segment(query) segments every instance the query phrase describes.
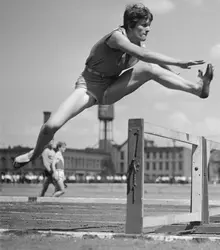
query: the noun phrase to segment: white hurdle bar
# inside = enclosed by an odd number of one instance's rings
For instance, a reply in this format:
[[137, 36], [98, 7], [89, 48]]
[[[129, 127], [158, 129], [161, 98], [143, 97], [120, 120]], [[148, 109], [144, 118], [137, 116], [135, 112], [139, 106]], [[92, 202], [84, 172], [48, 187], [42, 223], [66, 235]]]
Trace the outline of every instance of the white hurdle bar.
[[[142, 119], [129, 119], [128, 126], [128, 168], [133, 159], [139, 164], [139, 168], [136, 174], [136, 182], [137, 186], [134, 190], [135, 194], [131, 190], [127, 196], [127, 207], [125, 233], [128, 234], [140, 234], [143, 232], [143, 228], [164, 225], [169, 225], [177, 223], [184, 223], [194, 221], [199, 221], [204, 224], [209, 222], [208, 195], [208, 175], [207, 162], [206, 147], [210, 147], [206, 144], [206, 140], [204, 137], [194, 136], [190, 134], [171, 130], [147, 123]], [[191, 196], [191, 200], [190, 213], [175, 214], [164, 216], [150, 216], [144, 217], [144, 139], [144, 133], [148, 134], [163, 137], [190, 144], [192, 145], [192, 173]], [[137, 147], [137, 155], [134, 157], [135, 147], [137, 138], [138, 136]], [[132, 178], [126, 182], [132, 186]]]

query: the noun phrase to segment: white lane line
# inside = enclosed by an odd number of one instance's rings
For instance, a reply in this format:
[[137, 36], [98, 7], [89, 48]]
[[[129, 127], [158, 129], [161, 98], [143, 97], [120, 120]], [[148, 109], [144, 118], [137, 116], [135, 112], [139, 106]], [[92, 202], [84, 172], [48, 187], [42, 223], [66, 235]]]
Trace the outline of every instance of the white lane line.
[[[189, 235], [179, 236], [175, 235], [157, 234], [150, 234], [152, 233], [141, 235], [127, 235], [123, 233], [93, 232], [77, 232], [53, 231], [53, 229], [52, 229], [48, 231], [42, 230], [37, 230], [39, 233], [47, 235], [49, 233], [55, 235], [60, 235], [71, 236], [76, 238], [93, 237], [97, 237], [101, 239], [128, 238], [140, 237], [142, 239], [148, 241], [150, 240], [161, 241], [169, 242], [178, 240], [189, 241], [202, 240], [214, 242], [216, 241], [220, 241], [220, 236], [200, 235]], [[9, 232], [13, 233], [13, 231], [17, 232], [18, 231], [23, 231], [21, 230], [0, 229], [0, 235], [4, 235], [4, 232]]]
[[[81, 214], [83, 213], [62, 213], [46, 212], [41, 212], [21, 211], [22, 212], [18, 211], [9, 211], [7, 215], [5, 214], [1, 214], [1, 218], [3, 218], [5, 216], [12, 214], [18, 214], [33, 215], [31, 216], [38, 215], [44, 215], [61, 216], [84, 216], [88, 215], [93, 216], [99, 216], [100, 218], [100, 213], [96, 214], [92, 213], [93, 214], [89, 213], [85, 214], [86, 213]], [[108, 217], [109, 215], [111, 216], [115, 215], [115, 213], [108, 213]], [[121, 215], [121, 213], [116, 214], [122, 216]], [[105, 215], [103, 214], [103, 216], [107, 216]]]
[[[73, 222], [77, 221], [75, 222], [83, 224], [90, 223], [97, 223], [106, 224], [104, 223], [113, 224], [124, 224], [124, 221], [119, 222], [117, 221], [109, 221], [101, 220], [103, 221], [94, 220], [90, 220], [86, 219], [85, 221], [83, 218], [83, 221], [78, 220], [76, 221], [75, 219], [69, 220], [71, 219], [55, 219], [47, 218], [49, 219], [41, 218], [43, 219], [39, 218], [30, 219], [22, 218], [18, 218], [22, 221], [42, 221], [59, 222]], [[82, 226], [81, 224], [80, 226]], [[36, 228], [36, 225], [35, 226]]]
[[[37, 200], [33, 202], [40, 202], [44, 203], [48, 202], [61, 203], [94, 203], [98, 204], [102, 203], [111, 204], [126, 204], [126, 198], [112, 198], [100, 197], [96, 198], [90, 197], [64, 197], [60, 198], [48, 197], [38, 197], [10, 196], [0, 196], [0, 202], [28, 202], [28, 201], [33, 198]], [[173, 205], [188, 205], [190, 204], [190, 200], [188, 199], [164, 198], [145, 198], [144, 200], [144, 204], [147, 205], [147, 204], [152, 205], [162, 204]], [[220, 206], [220, 200], [209, 200], [209, 205], [216, 205]]]

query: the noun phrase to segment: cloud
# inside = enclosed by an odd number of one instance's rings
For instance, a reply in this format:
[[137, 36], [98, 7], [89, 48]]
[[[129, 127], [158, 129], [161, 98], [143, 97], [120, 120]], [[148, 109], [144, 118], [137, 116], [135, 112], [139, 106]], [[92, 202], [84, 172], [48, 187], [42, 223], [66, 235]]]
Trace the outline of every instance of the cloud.
[[158, 89], [156, 90], [158, 91], [164, 95], [169, 96], [176, 95], [180, 93], [179, 91], [171, 89], [168, 88], [163, 86], [164, 85], [159, 85]]
[[169, 116], [169, 124], [171, 128], [182, 132], [187, 132], [196, 135], [200, 136], [213, 137], [213, 135], [215, 135], [214, 137], [218, 135], [220, 136], [220, 118], [214, 117], [206, 117], [204, 120], [200, 121], [190, 121], [190, 119], [183, 113], [178, 111]]
[[215, 117], [207, 117], [202, 121], [196, 122], [194, 125], [193, 130], [193, 134], [201, 136], [205, 136], [208, 139], [215, 141], [220, 141], [220, 119]]
[[21, 133], [25, 136], [33, 136], [37, 137], [40, 131], [41, 125], [41, 124], [28, 124], [25, 126], [24, 127], [23, 132], [21, 129]]
[[120, 115], [125, 113], [128, 108], [127, 106], [123, 104], [118, 103], [114, 106], [114, 110], [116, 114], [116, 115]]
[[169, 104], [165, 102], [157, 102], [156, 104], [155, 102], [154, 108], [155, 110], [160, 111], [165, 111], [169, 110]]
[[114, 126], [113, 131], [113, 137], [114, 135], [113, 139], [115, 142], [119, 144], [124, 143], [124, 142], [127, 138], [127, 132], [128, 134], [127, 129], [127, 122], [120, 122], [122, 123], [118, 123], [117, 126]]
[[172, 11], [175, 7], [172, 1], [170, 0], [145, 0], [141, 2], [146, 5], [151, 11], [155, 13], [162, 14]]
[[208, 131], [211, 134], [220, 134], [220, 119], [215, 117], [206, 117], [205, 120], [205, 124], [207, 128], [206, 135], [207, 133]]
[[88, 128], [88, 124], [94, 124], [94, 123], [97, 119], [97, 110], [93, 109], [87, 109], [85, 110], [77, 116], [71, 120], [66, 123], [60, 130], [60, 131], [65, 132], [73, 132], [71, 131], [77, 128], [81, 129]]
[[210, 55], [213, 59], [220, 59], [220, 44], [217, 44], [215, 45], [211, 48]]
[[177, 111], [178, 112], [174, 112], [171, 116], [170, 114], [169, 120], [169, 124], [171, 128], [179, 131], [191, 133], [192, 131], [192, 123], [188, 118], [183, 112]]
[[184, 0], [189, 3], [197, 6], [202, 4], [204, 0]]

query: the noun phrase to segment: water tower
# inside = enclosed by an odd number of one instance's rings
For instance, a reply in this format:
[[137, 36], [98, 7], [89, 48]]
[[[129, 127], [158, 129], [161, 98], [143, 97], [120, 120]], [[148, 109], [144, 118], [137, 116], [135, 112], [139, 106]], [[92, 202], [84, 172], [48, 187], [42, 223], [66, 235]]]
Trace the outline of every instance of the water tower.
[[99, 148], [105, 150], [103, 151], [110, 152], [111, 150], [111, 144], [113, 140], [113, 129], [114, 111], [114, 106], [112, 105], [99, 105], [98, 108], [98, 118], [100, 122], [99, 131]]

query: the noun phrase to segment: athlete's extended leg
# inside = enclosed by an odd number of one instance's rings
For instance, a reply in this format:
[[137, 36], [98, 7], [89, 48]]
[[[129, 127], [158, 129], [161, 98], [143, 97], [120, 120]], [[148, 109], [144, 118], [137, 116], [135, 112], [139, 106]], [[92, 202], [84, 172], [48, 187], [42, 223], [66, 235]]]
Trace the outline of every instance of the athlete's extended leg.
[[95, 104], [95, 100], [91, 95], [87, 94], [86, 89], [82, 88], [78, 88], [61, 104], [57, 111], [53, 113], [49, 119], [42, 127], [39, 134], [35, 148], [31, 151], [23, 155], [16, 157], [14, 164], [14, 168], [19, 168], [23, 166], [32, 160], [36, 159], [42, 152], [44, 148], [51, 140], [56, 132], [69, 120], [74, 117], [80, 113], [85, 109], [94, 105]]
[[209, 85], [213, 77], [213, 67], [208, 64], [205, 75], [199, 72], [199, 79], [197, 83], [189, 82], [191, 81], [186, 80], [180, 76], [155, 64], [151, 64], [142, 62], [139, 62], [132, 68], [126, 71], [106, 90], [105, 95], [103, 101], [104, 104], [111, 104], [116, 102], [125, 96], [133, 92], [147, 81], [152, 80], [156, 81], [164, 86], [168, 88], [173, 89], [184, 91], [204, 98], [208, 97], [209, 93]]

